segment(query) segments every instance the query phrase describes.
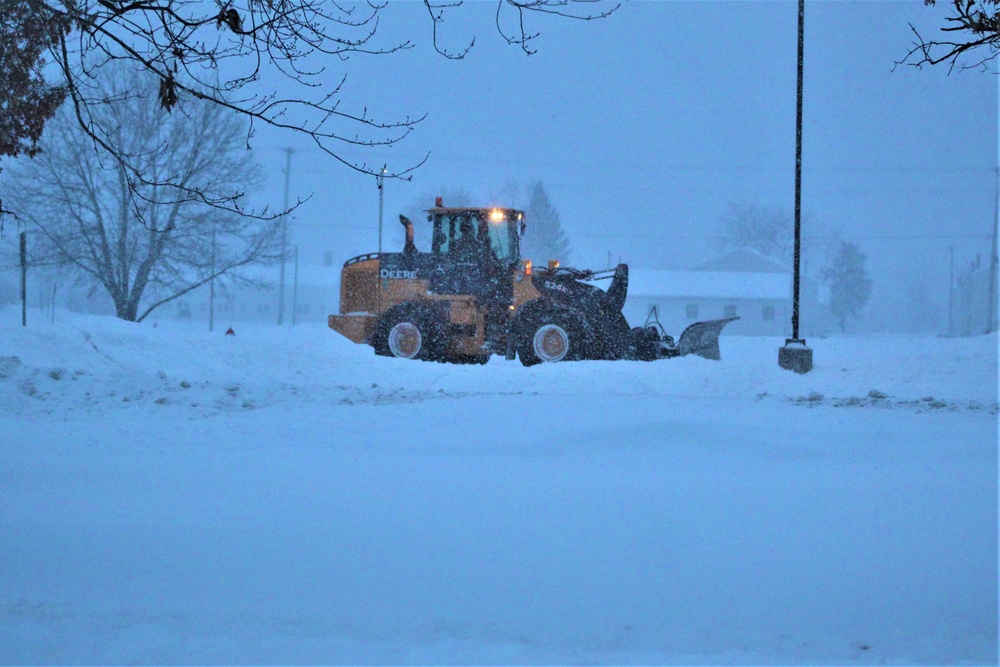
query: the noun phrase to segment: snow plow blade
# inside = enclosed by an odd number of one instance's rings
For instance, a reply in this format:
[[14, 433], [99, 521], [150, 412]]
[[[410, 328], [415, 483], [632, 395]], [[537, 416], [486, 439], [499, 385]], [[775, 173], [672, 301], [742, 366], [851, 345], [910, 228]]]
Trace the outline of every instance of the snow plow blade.
[[721, 360], [718, 338], [723, 329], [728, 323], [741, 318], [737, 317], [727, 318], [694, 323], [690, 325], [683, 331], [677, 344], [677, 356], [683, 356], [691, 354], [714, 360]]

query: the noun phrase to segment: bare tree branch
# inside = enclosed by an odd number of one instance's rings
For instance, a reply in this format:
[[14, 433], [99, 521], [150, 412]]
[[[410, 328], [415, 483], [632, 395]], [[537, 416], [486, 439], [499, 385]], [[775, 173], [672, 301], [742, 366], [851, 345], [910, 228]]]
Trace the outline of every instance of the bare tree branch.
[[[532, 55], [537, 51], [530, 47], [530, 42], [539, 36], [540, 32], [528, 33], [525, 26], [525, 15], [530, 12], [555, 15], [560, 17], [587, 21], [606, 18], [619, 8], [619, 2], [603, 10], [591, 11], [583, 8], [587, 5], [598, 5], [602, 0], [501, 0], [497, 5], [496, 17], [495, 21], [498, 31], [508, 44], [520, 46], [527, 55]], [[504, 9], [512, 10], [516, 17], [517, 33], [507, 34], [502, 25], [502, 15]]]
[[[1000, 52], [1000, 0], [968, 0], [951, 0], [950, 15], [945, 17], [946, 24], [940, 32], [959, 34], [960, 39], [927, 40], [911, 23], [909, 27], [915, 36], [915, 42], [902, 60], [896, 62], [896, 66], [906, 64], [919, 68], [928, 65], [949, 64], [949, 73], [956, 69], [985, 69], [987, 63], [997, 57]], [[925, 5], [935, 5], [937, 0], [925, 0]], [[974, 54], [971, 59], [965, 57]]]
[[[110, 296], [120, 319], [140, 320], [152, 310], [239, 266], [277, 260], [279, 219], [247, 216], [205, 204], [239, 188], [252, 187], [258, 178], [256, 167], [247, 158], [243, 139], [245, 128], [239, 117], [207, 102], [192, 103], [196, 108], [189, 116], [174, 114], [165, 118], [154, 90], [143, 90], [142, 74], [117, 63], [105, 75], [117, 74], [107, 96], [116, 100], [90, 110], [90, 119], [101, 127], [116, 128], [101, 138], [127, 155], [144, 180], [136, 182], [117, 159], [91, 149], [75, 107], [66, 107], [53, 120], [41, 143], [43, 151], [32, 161], [17, 164], [10, 170], [11, 196], [27, 225], [39, 232], [40, 243], [34, 244], [32, 263], [69, 267], [85, 281], [98, 282]], [[175, 197], [175, 190], [200, 193], [200, 197]]]
[[[287, 213], [247, 210], [242, 203], [242, 190], [208, 193], [186, 185], [173, 174], [150, 175], [145, 157], [116, 144], [115, 128], [101, 123], [100, 108], [136, 94], [128, 89], [110, 92], [100, 85], [109, 66], [125, 63], [144, 77], [143, 89], [153, 86], [164, 118], [202, 108], [204, 102], [246, 120], [244, 143], [249, 146], [256, 128], [269, 127], [309, 138], [317, 148], [347, 168], [383, 178], [408, 179], [427, 157], [388, 173], [378, 152], [406, 139], [424, 118], [421, 114], [386, 120], [345, 101], [345, 76], [329, 68], [353, 56], [385, 56], [415, 47], [411, 40], [382, 41], [379, 27], [388, 3], [380, 0], [348, 4], [330, 0], [21, 0], [0, 0], [0, 109], [0, 149], [6, 143], [5, 123], [13, 128], [9, 137], [20, 150], [32, 153], [42, 128], [63, 98], [70, 98], [75, 119], [100, 156], [102, 165], [121, 168], [136, 213], [146, 209], [152, 191], [160, 204], [192, 202], [264, 220]], [[538, 32], [526, 29], [526, 16], [533, 14], [588, 20], [606, 17], [618, 7], [612, 0], [492, 0], [497, 3], [497, 28], [504, 39], [531, 55]], [[449, 13], [460, 9], [463, 0], [423, 0], [431, 24], [433, 49], [449, 59], [462, 59], [475, 44], [475, 35], [457, 51], [443, 45], [440, 32]], [[58, 81], [48, 82], [42, 76], [46, 51], [58, 69]], [[370, 148], [371, 160], [350, 158], [348, 148]], [[500, 12], [515, 18], [517, 28], [506, 30]], [[25, 109], [21, 115], [10, 112], [15, 102]]]

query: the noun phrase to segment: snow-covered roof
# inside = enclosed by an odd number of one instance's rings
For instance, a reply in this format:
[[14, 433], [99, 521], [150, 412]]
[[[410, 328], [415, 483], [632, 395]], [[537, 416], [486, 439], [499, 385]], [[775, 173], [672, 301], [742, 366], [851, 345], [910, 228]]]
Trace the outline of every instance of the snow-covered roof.
[[717, 257], [695, 266], [692, 270], [701, 271], [745, 272], [760, 273], [791, 273], [790, 268], [752, 248], [746, 247], [740, 247], [729, 251]]
[[788, 299], [791, 294], [791, 280], [789, 275], [781, 273], [760, 273], [701, 271], [677, 271], [632, 269], [629, 275], [629, 296], [755, 299]]

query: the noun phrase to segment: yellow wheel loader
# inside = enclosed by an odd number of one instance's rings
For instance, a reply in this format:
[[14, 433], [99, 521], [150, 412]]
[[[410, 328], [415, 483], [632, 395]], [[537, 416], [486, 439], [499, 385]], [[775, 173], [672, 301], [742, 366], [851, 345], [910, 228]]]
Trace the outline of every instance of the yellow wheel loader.
[[[433, 228], [431, 252], [421, 252], [415, 247], [413, 224], [404, 215], [399, 218], [406, 231], [403, 252], [365, 254], [348, 260], [341, 271], [340, 314], [328, 316], [328, 326], [356, 343], [370, 344], [379, 355], [457, 363], [486, 363], [493, 353], [519, 359], [526, 366], [547, 362], [589, 359], [651, 360], [693, 354], [719, 360], [718, 335], [731, 318], [691, 324], [676, 342], [657, 324], [631, 328], [622, 313], [628, 286], [628, 267], [624, 264], [601, 272], [561, 267], [553, 260], [543, 269], [520, 257], [519, 244], [527, 225], [522, 211], [503, 208], [445, 208], [440, 197], [427, 213]], [[593, 283], [603, 279], [611, 281], [606, 291]]]

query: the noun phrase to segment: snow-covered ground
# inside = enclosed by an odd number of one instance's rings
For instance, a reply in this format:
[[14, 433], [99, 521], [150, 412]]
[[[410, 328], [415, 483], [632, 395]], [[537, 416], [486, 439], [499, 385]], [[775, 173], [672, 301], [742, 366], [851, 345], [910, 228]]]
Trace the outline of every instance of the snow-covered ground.
[[0, 490], [0, 663], [519, 663], [856, 664], [997, 663], [997, 337], [962, 339], [870, 337], [811, 339], [817, 367], [804, 377], [777, 368], [778, 339], [722, 337], [722, 362], [691, 358], [655, 362], [582, 362], [529, 368], [496, 357], [485, 367], [430, 364], [377, 357], [318, 324], [238, 330], [236, 335], [59, 314], [63, 324], [15, 326], [19, 313], [0, 311]]

